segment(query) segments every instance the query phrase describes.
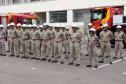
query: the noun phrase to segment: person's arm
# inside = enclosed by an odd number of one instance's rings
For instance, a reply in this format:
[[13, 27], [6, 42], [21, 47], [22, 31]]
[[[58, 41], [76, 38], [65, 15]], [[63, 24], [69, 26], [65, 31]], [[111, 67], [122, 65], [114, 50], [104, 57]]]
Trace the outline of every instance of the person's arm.
[[114, 38], [114, 36], [112, 32], [110, 32], [110, 40], [113, 40]]

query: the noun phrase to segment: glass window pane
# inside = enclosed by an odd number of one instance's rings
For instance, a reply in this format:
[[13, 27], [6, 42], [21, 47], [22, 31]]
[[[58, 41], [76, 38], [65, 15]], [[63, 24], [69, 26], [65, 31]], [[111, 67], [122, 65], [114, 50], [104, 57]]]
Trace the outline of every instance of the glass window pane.
[[24, 19], [24, 24], [32, 24], [32, 19]]
[[67, 11], [57, 11], [53, 12], [50, 12], [50, 22], [52, 23], [54, 23], [59, 22], [57, 23], [63, 22], [67, 22]]
[[13, 0], [13, 3], [19, 3], [21, 1], [17, 0]]
[[22, 25], [22, 18], [17, 18], [17, 23], [21, 23]]
[[0, 5], [2, 5], [2, 0], [0, 0]]
[[73, 18], [74, 22], [83, 22], [84, 20], [84, 10], [74, 10], [73, 13]]
[[39, 0], [31, 0], [31, 2], [34, 1], [41, 1]]

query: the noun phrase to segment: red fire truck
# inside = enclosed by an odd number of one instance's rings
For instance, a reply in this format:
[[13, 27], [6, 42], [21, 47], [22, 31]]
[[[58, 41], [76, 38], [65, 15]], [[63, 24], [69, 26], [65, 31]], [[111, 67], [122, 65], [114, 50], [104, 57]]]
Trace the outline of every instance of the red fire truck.
[[6, 29], [6, 25], [11, 22], [14, 22], [15, 24], [19, 23], [23, 24], [24, 23], [28, 24], [32, 24], [37, 22], [37, 15], [33, 14], [18, 14], [11, 13], [7, 14], [1, 14], [0, 17], [0, 24], [3, 24]]
[[[124, 7], [122, 6], [118, 6], [120, 7], [107, 7], [93, 8], [91, 11], [91, 20], [93, 28], [95, 28], [97, 31], [97, 35], [99, 35], [99, 34], [102, 29], [104, 24], [108, 24], [108, 28], [114, 33], [116, 29], [115, 30], [116, 24], [114, 24], [115, 21], [112, 20], [114, 20], [114, 16], [122, 16], [122, 19], [125, 20], [126, 18], [123, 16], [124, 12], [123, 14], [124, 10]], [[122, 25], [124, 29], [125, 29], [125, 26], [122, 22], [121, 24], [117, 24], [118, 25]], [[118, 21], [120, 18], [117, 18]], [[114, 42], [113, 40], [112, 43]], [[125, 30], [124, 31], [126, 32]]]
[[123, 7], [105, 7], [103, 8], [96, 8], [92, 9], [91, 14], [91, 21], [93, 25], [93, 26], [97, 31], [100, 27], [101, 29], [103, 25], [107, 23], [110, 29], [111, 28], [113, 27], [113, 16], [116, 15], [123, 15]]

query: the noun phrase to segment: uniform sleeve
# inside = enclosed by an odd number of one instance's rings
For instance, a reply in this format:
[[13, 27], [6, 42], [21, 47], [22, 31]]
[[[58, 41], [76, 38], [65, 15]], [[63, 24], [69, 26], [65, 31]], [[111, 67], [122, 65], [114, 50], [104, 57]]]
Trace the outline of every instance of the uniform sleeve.
[[30, 37], [30, 32], [29, 31], [26, 32], [29, 40]]
[[53, 40], [54, 38], [54, 32], [52, 32], [51, 37]]
[[112, 32], [110, 30], [110, 35], [109, 33], [110, 37], [110, 40], [114, 39], [114, 36]]
[[38, 30], [37, 35], [37, 36], [40, 40], [40, 32]]
[[80, 32], [79, 31], [76, 39], [79, 41], [82, 41], [82, 36]]
[[54, 38], [54, 40], [56, 36], [56, 32], [53, 32]]
[[102, 36], [103, 31], [101, 31], [99, 35], [101, 40]]
[[117, 37], [117, 33], [115, 31], [114, 36], [115, 39]]
[[95, 39], [97, 45], [98, 44], [101, 43], [99, 41], [99, 37], [97, 35]]
[[123, 33], [123, 40], [126, 40], [126, 36], [124, 32]]
[[83, 36], [82, 32], [79, 32], [79, 37], [82, 38]]
[[63, 38], [64, 36], [62, 32], [60, 32], [60, 38]]
[[5, 31], [4, 31], [2, 33], [4, 39], [7, 35]]

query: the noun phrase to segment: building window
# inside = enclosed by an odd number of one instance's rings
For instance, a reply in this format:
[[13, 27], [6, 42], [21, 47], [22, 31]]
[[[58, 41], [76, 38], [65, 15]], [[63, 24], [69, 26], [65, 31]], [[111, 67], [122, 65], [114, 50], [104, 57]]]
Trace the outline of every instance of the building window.
[[16, 4], [14, 3], [20, 3], [20, 0], [12, 0], [12, 3]]
[[50, 23], [62, 23], [63, 21], [63, 23], [66, 22], [67, 22], [67, 11], [53, 11], [55, 12], [51, 12], [49, 13], [50, 17]]
[[30, 0], [21, 0], [21, 3], [25, 3], [30, 2]]
[[73, 21], [76, 22], [83, 22], [84, 20], [84, 10], [74, 10], [73, 13]]
[[12, 0], [8, 0], [7, 4], [12, 4]]
[[2, 2], [2, 0], [0, 0], [0, 5], [4, 4]]
[[0, 5], [5, 5], [5, 0], [0, 0]]
[[41, 1], [39, 0], [31, 0], [31, 2], [36, 1]]

